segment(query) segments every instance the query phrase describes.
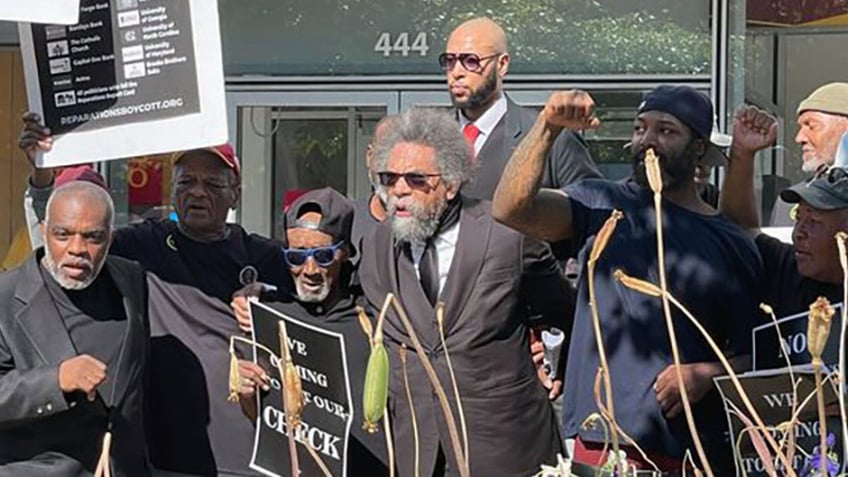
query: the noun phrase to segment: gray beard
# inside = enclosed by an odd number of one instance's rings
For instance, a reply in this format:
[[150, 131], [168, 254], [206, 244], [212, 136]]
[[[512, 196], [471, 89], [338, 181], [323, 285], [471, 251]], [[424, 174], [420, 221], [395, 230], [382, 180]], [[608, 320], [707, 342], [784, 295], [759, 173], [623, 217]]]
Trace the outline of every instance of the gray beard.
[[447, 201], [443, 200], [436, 204], [432, 210], [425, 210], [413, 204], [408, 210], [412, 213], [412, 217], [398, 217], [395, 215], [396, 205], [395, 206], [396, 199], [391, 197], [387, 205], [392, 229], [395, 237], [402, 242], [408, 242], [413, 245], [424, 246], [428, 240], [436, 234], [439, 226], [439, 220], [447, 205]]
[[305, 303], [321, 303], [325, 301], [329, 295], [330, 291], [330, 287], [325, 283], [319, 292], [315, 293], [303, 290], [299, 282], [295, 282], [296, 291], [298, 300]]
[[71, 280], [63, 275], [59, 265], [52, 259], [51, 254], [46, 252], [41, 262], [50, 275], [63, 289], [76, 291], [85, 289], [91, 285], [95, 281], [101, 270], [105, 260], [99, 264], [94, 266], [94, 272], [88, 279], [81, 281]]

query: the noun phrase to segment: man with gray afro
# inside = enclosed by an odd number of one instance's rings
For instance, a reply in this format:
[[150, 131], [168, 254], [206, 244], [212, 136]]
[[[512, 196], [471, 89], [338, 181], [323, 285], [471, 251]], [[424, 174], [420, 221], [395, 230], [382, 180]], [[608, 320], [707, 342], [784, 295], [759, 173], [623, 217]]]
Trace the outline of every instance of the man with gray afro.
[[[380, 186], [387, 199], [387, 218], [363, 244], [360, 277], [365, 294], [371, 304], [380, 307], [389, 292], [399, 298], [425, 351], [445, 389], [450, 390], [451, 370], [447, 358], [449, 353], [461, 403], [448, 391], [448, 400], [458, 427], [468, 436], [468, 444], [457, 455], [434, 389], [415, 353], [410, 353], [406, 367], [397, 358], [402, 348], [413, 348], [409, 331], [394, 312], [388, 313], [384, 330], [391, 363], [390, 406], [396, 449], [412, 449], [415, 445], [412, 412], [417, 416], [421, 475], [434, 476], [457, 475], [465, 462], [471, 475], [525, 476], [537, 472], [541, 464], [554, 464], [562, 449], [558, 429], [545, 389], [536, 378], [536, 370], [528, 355], [528, 317], [537, 315], [562, 329], [570, 329], [572, 299], [566, 281], [547, 246], [493, 221], [489, 203], [463, 196], [461, 189], [471, 174], [467, 145], [449, 115], [430, 109], [414, 109], [403, 114], [375, 146], [375, 165]], [[413, 452], [398, 452], [398, 475], [415, 476]], [[443, 320], [437, 320], [437, 309], [444, 305]], [[403, 384], [408, 381], [410, 400]]]

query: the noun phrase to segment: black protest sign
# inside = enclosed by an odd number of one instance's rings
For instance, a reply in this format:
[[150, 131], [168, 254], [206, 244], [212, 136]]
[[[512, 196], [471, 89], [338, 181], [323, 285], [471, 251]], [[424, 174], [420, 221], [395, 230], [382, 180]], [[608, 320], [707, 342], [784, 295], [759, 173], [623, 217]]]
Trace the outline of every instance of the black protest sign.
[[[757, 327], [753, 331], [753, 369], [760, 370], [782, 368], [786, 367], [786, 356], [792, 365], [810, 365], [811, 359], [807, 345], [807, 330], [809, 313], [805, 312], [777, 320], [777, 326], [773, 322]], [[827, 365], [838, 365], [839, 341], [839, 334], [842, 310], [841, 304], [834, 304], [835, 313], [832, 320], [830, 333], [822, 356], [823, 362]], [[779, 326], [780, 338], [777, 332]]]
[[[820, 443], [820, 427], [818, 417], [814, 375], [811, 370], [796, 370], [791, 376], [787, 369], [747, 373], [739, 377], [743, 389], [766, 426], [771, 432], [776, 441], [780, 441], [784, 435], [776, 430], [777, 426], [790, 421], [794, 411], [798, 416], [791, 430], [797, 447], [805, 451], [795, 450], [792, 459], [792, 466], [797, 471], [810, 464], [804, 454], [810, 454]], [[766, 468], [755, 449], [744, 421], [736, 413], [741, 412], [750, 422], [754, 423], [730, 378], [725, 376], [714, 379], [724, 402], [734, 454], [738, 476], [767, 476]], [[833, 451], [837, 457], [842, 453], [841, 422], [838, 416], [838, 402], [837, 393], [831, 381], [826, 379], [823, 386], [828, 417], [826, 421], [827, 433], [835, 435]], [[797, 394], [793, 391], [792, 376], [798, 384]], [[777, 462], [776, 467], [781, 470], [782, 465]]]
[[32, 25], [31, 30], [44, 122], [58, 136], [71, 130], [88, 131], [129, 123], [156, 120], [195, 113], [200, 110], [189, 0], [81, 0], [79, 22], [75, 25]]
[[303, 476], [325, 475], [320, 466], [305, 446], [310, 445], [332, 475], [339, 477], [346, 475], [348, 442], [352, 417], [351, 394], [348, 383], [348, 372], [342, 335], [317, 328], [294, 319], [259, 303], [251, 302], [254, 338], [255, 342], [275, 352], [271, 356], [259, 346], [256, 347], [256, 360], [268, 373], [271, 379], [271, 391], [259, 395], [254, 455], [250, 466], [269, 475], [292, 477], [288, 435], [289, 431], [283, 405], [283, 382], [277, 368], [280, 351], [279, 321], [285, 322], [291, 357], [301, 379], [305, 401], [301, 418], [302, 422], [295, 432], [298, 462]]

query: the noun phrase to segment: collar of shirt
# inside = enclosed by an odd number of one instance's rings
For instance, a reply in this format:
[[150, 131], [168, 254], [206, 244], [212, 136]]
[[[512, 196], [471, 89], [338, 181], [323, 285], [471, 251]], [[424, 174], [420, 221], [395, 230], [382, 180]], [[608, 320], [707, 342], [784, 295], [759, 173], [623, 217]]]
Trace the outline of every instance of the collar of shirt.
[[[480, 134], [477, 138], [474, 145], [475, 154], [479, 152], [488, 137], [490, 136], [494, 129], [506, 113], [507, 109], [507, 102], [505, 94], [501, 93], [496, 101], [477, 120], [472, 122], [478, 127]], [[467, 118], [460, 111], [459, 116], [461, 127], [463, 128], [472, 121]]]
[[[440, 294], [444, 287], [454, 256], [458, 240], [460, 227], [460, 221], [456, 224], [438, 235], [435, 239], [439, 271], [439, 288]], [[424, 253], [424, 245], [412, 245], [411, 250], [416, 272], [420, 280], [419, 265]]]

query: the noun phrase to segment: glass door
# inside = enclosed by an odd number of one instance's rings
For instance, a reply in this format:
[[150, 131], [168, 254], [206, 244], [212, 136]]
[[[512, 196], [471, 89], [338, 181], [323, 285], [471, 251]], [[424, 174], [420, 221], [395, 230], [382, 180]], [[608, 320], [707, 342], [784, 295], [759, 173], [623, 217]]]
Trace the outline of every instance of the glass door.
[[397, 92], [230, 92], [228, 96], [231, 138], [235, 138], [235, 146], [242, 161], [242, 198], [237, 219], [246, 229], [268, 236], [277, 236], [281, 229], [281, 222], [285, 207], [307, 190], [329, 186], [351, 198], [366, 197], [370, 192], [365, 155], [365, 150], [373, 135], [375, 125], [384, 115], [397, 113]]

